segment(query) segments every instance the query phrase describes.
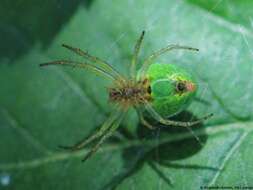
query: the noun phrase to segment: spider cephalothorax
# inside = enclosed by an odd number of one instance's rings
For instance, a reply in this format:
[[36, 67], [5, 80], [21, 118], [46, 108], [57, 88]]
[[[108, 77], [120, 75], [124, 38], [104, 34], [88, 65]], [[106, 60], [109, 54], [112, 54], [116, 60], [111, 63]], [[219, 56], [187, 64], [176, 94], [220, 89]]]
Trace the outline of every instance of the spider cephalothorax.
[[131, 106], [139, 106], [147, 101], [150, 102], [152, 98], [151, 97], [151, 93], [149, 81], [146, 79], [141, 81], [137, 81], [129, 80], [118, 83], [113, 87], [109, 88], [109, 100], [114, 103], [116, 103], [124, 108], [127, 108]]
[[127, 78], [114, 69], [111, 65], [97, 57], [91, 55], [81, 49], [72, 47], [67, 45], [62, 46], [86, 59], [88, 62], [82, 62], [63, 60], [40, 64], [40, 66], [55, 65], [60, 65], [84, 68], [109, 79], [113, 79], [113, 87], [108, 88], [109, 100], [116, 104], [116, 108], [98, 131], [88, 138], [72, 146], [68, 147], [64, 146], [63, 148], [74, 150], [80, 149], [84, 147], [88, 144], [96, 140], [98, 141], [88, 153], [83, 160], [84, 161], [96, 152], [105, 139], [111, 136], [115, 130], [119, 127], [120, 123], [125, 116], [127, 111], [130, 107], [134, 107], [136, 110], [142, 123], [149, 128], [153, 128], [153, 126], [147, 122], [142, 112], [147, 112], [149, 116], [161, 123], [168, 126], [179, 126], [188, 127], [197, 124], [210, 117], [211, 114], [195, 121], [186, 122], [178, 121], [174, 121], [166, 118], [182, 111], [190, 103], [196, 92], [196, 83], [191, 75], [183, 69], [173, 64], [169, 64], [153, 63], [154, 59], [167, 52], [174, 49], [180, 49], [198, 51], [198, 49], [186, 46], [170, 45], [155, 52], [146, 59], [144, 61], [141, 68], [137, 73], [136, 66], [141, 44], [144, 36], [144, 31], [143, 31], [134, 48], [134, 53], [131, 64], [130, 71], [131, 76]]

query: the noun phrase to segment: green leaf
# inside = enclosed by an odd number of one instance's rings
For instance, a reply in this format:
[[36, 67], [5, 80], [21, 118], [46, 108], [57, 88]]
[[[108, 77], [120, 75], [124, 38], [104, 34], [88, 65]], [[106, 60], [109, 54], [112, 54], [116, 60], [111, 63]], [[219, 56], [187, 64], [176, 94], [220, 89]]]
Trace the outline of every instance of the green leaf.
[[[32, 23], [31, 31], [37, 34], [23, 52], [19, 42], [8, 41], [12, 33], [10, 28], [0, 28], [7, 36], [1, 45], [16, 48], [22, 52], [19, 56], [8, 54], [0, 58], [0, 140], [0, 189], [73, 189], [98, 190], [115, 188], [124, 190], [133, 189], [159, 190], [166, 189], [198, 189], [202, 186], [253, 186], [252, 164], [253, 158], [251, 149], [253, 137], [252, 133], [253, 125], [253, 89], [252, 80], [253, 68], [252, 61], [253, 55], [252, 8], [252, 2], [245, 0], [247, 7], [238, 1], [205, 1], [191, 0], [183, 1], [162, 0], [158, 1], [144, 0], [135, 1], [95, 0], [88, 6], [77, 6], [79, 2], [74, 2], [65, 19], [61, 20], [61, 27], [58, 26], [57, 15], [52, 13], [51, 3], [44, 4], [43, 10], [48, 10], [48, 16], [38, 21], [43, 22], [42, 31], [37, 23], [35, 11], [28, 13], [36, 4], [32, 2], [20, 12], [20, 28], [29, 28], [29, 23]], [[122, 73], [127, 74], [135, 42], [143, 29], [147, 31], [145, 37], [140, 58], [142, 60], [152, 52], [169, 44], [179, 44], [192, 46], [200, 49], [199, 53], [175, 51], [160, 57], [159, 62], [179, 64], [194, 74], [199, 82], [199, 90], [197, 96], [208, 103], [193, 102], [187, 111], [178, 118], [182, 120], [191, 117], [198, 118], [213, 112], [215, 116], [194, 130], [194, 134], [201, 140], [203, 146], [185, 129], [162, 128], [155, 131], [148, 131], [139, 125], [136, 115], [132, 110], [122, 124], [120, 129], [110, 141], [103, 145], [100, 151], [85, 163], [80, 163], [87, 150], [71, 153], [58, 149], [57, 145], [71, 145], [89, 135], [105, 121], [111, 109], [111, 104], [107, 100], [107, 87], [110, 83], [88, 72], [78, 69], [57, 67], [39, 68], [39, 63], [60, 59], [82, 60], [81, 58], [62, 48], [60, 44], [65, 43], [85, 50], [107, 61]], [[26, 32], [18, 27], [16, 29], [21, 41], [25, 41]], [[46, 38], [41, 37], [43, 31], [54, 32]], [[4, 19], [0, 23], [11, 24], [13, 20]], [[64, 1], [60, 1], [58, 5], [63, 10]], [[14, 8], [23, 6], [16, 1]]]
[[235, 24], [239, 24], [249, 29], [252, 29], [253, 23], [252, 17], [253, 13], [253, 2], [249, 0], [239, 1], [241, 0], [236, 0], [232, 1], [228, 0], [211, 0], [207, 1], [199, 0], [186, 0], [192, 4], [198, 6], [203, 9], [212, 14], [215, 14]]

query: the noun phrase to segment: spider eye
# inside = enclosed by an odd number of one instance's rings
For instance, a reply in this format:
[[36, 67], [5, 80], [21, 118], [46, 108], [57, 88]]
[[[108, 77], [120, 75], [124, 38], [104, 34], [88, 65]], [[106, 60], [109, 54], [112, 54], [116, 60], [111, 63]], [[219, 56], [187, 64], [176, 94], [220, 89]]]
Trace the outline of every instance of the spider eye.
[[176, 85], [176, 91], [179, 92], [184, 92], [186, 90], [186, 86], [185, 83], [181, 82], [177, 82]]

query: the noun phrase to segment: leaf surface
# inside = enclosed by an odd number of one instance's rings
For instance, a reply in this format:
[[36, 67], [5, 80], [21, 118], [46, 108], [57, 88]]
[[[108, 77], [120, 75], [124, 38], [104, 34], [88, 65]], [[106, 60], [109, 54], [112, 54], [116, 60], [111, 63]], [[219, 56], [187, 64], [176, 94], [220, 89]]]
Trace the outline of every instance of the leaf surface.
[[[252, 61], [253, 55], [253, 40], [252, 23], [245, 18], [252, 18], [252, 1], [246, 1], [248, 6], [240, 6], [230, 1], [210, 1], [206, 3], [196, 0], [182, 1], [162, 0], [158, 1], [144, 0], [135, 1], [95, 0], [87, 8], [80, 5], [52, 39], [49, 46], [45, 48], [40, 40], [36, 41], [28, 51], [21, 56], [14, 59], [1, 59], [0, 68], [0, 79], [1, 83], [0, 98], [0, 189], [73, 189], [98, 190], [115, 188], [124, 190], [133, 189], [159, 190], [166, 189], [198, 189], [202, 186], [214, 185], [225, 186], [252, 186], [253, 176], [251, 171], [253, 158], [251, 149], [253, 140], [252, 130], [253, 126], [252, 117], [253, 87], [252, 83], [253, 69]], [[84, 164], [80, 162], [86, 151], [70, 153], [58, 149], [57, 145], [70, 145], [89, 135], [105, 121], [111, 109], [111, 105], [107, 103], [107, 87], [110, 83], [84, 70], [58, 67], [38, 68], [39, 63], [60, 59], [83, 60], [60, 46], [64, 43], [81, 48], [107, 61], [122, 73], [127, 74], [134, 45], [142, 30], [147, 30], [140, 58], [142, 60], [156, 50], [169, 44], [179, 44], [192, 46], [200, 49], [199, 53], [175, 51], [162, 56], [156, 61], [181, 65], [194, 74], [199, 83], [198, 97], [208, 102], [207, 105], [194, 101], [187, 111], [197, 118], [213, 112], [215, 116], [194, 131], [203, 143], [201, 147], [189, 131], [183, 129], [178, 131], [162, 129], [154, 132], [141, 132], [135, 112], [131, 112], [121, 125], [122, 130], [116, 133], [114, 138], [102, 147], [101, 151]], [[27, 23], [23, 23], [23, 27], [28, 27]]]

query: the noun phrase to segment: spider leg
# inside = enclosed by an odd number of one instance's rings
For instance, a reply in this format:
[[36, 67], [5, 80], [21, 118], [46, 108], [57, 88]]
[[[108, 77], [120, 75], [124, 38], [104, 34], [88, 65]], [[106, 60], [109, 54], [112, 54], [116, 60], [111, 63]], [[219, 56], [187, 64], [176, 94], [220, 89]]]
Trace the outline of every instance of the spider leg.
[[67, 149], [72, 150], [70, 151], [78, 150], [84, 147], [91, 142], [100, 137], [103, 136], [113, 123], [119, 116], [118, 111], [117, 109], [117, 112], [113, 112], [109, 117], [103, 124], [100, 129], [88, 138], [86, 138], [84, 139], [72, 146], [59, 146], [60, 148]]
[[141, 77], [143, 78], [145, 74], [147, 68], [151, 65], [153, 60], [158, 57], [167, 52], [175, 49], [181, 49], [195, 51], [199, 51], [199, 49], [186, 46], [174, 45], [168, 45], [168, 46], [157, 51], [152, 54], [147, 58], [145, 60], [142, 66], [141, 71]]
[[130, 72], [132, 79], [135, 79], [136, 77], [136, 64], [138, 57], [141, 45], [142, 42], [144, 37], [145, 31], [142, 31], [142, 32], [137, 42], [136, 43], [134, 50], [134, 52], [131, 64]]
[[78, 48], [73, 47], [65, 44], [62, 44], [63, 47], [77, 54], [78, 55], [83, 57], [90, 61], [95, 63], [99, 66], [104, 70], [112, 75], [113, 75], [117, 78], [124, 80], [122, 76], [109, 64], [105, 61], [100, 59], [100, 58], [90, 55], [89, 53]]
[[197, 120], [188, 122], [176, 121], [171, 120], [167, 119], [164, 118], [153, 109], [149, 103], [147, 103], [145, 107], [152, 117], [164, 125], [171, 126], [177, 126], [186, 127], [199, 143], [202, 147], [203, 145], [203, 144], [199, 138], [200, 137], [196, 136], [194, 132], [191, 128], [191, 126], [193, 126], [197, 124], [201, 123], [209, 118], [213, 116], [213, 114], [210, 114], [203, 117]]
[[137, 112], [140, 119], [140, 122], [146, 127], [152, 130], [156, 129], [154, 128], [156, 127], [152, 126], [153, 125], [149, 123], [144, 117], [142, 112], [139, 108], [135, 108]]
[[155, 111], [148, 102], [145, 105], [146, 110], [148, 111], [151, 116], [159, 122], [165, 125], [176, 126], [186, 127], [190, 127], [194, 125], [198, 124], [204, 121], [213, 116], [213, 114], [212, 113], [201, 118], [197, 120], [188, 122], [176, 121], [171, 120], [163, 118], [160, 114]]
[[96, 152], [97, 152], [97, 151], [103, 142], [112, 135], [119, 126], [122, 120], [125, 115], [125, 112], [121, 112], [117, 119], [113, 122], [107, 131], [103, 135], [100, 139], [95, 146], [93, 146], [91, 150], [86, 154], [82, 161], [83, 162], [87, 160], [89, 158]]
[[115, 80], [116, 79], [115, 76], [112, 75], [106, 71], [103, 70], [93, 65], [87, 64], [89, 63], [81, 62], [72, 61], [64, 60], [57, 60], [59, 61], [54, 61], [40, 64], [41, 67], [52, 65], [56, 65], [69, 66], [74, 68], [76, 67], [83, 68], [89, 70], [90, 70], [96, 74], [97, 74], [104, 77]]

